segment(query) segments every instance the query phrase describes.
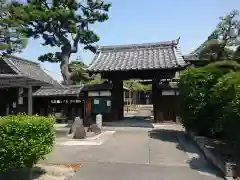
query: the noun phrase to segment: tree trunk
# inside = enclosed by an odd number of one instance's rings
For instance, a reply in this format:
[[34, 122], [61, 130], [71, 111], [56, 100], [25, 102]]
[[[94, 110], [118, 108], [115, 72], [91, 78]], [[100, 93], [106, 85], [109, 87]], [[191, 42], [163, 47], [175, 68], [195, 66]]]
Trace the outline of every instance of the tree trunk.
[[71, 53], [71, 46], [67, 45], [63, 47], [62, 48], [61, 58], [61, 62], [60, 66], [61, 72], [63, 79], [63, 80], [66, 85], [70, 85], [71, 83], [71, 77], [72, 75], [70, 71], [69, 73], [69, 60]]
[[130, 89], [129, 94], [130, 107], [130, 111], [132, 111], [132, 91]]

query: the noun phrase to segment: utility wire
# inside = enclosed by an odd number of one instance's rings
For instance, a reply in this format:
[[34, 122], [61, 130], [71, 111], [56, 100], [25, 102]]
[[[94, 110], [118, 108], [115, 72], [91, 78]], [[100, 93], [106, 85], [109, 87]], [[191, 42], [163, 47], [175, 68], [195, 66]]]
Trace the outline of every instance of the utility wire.
[[45, 68], [42, 68], [45, 70], [49, 72], [57, 75], [62, 75], [60, 73], [54, 72], [49, 70]]

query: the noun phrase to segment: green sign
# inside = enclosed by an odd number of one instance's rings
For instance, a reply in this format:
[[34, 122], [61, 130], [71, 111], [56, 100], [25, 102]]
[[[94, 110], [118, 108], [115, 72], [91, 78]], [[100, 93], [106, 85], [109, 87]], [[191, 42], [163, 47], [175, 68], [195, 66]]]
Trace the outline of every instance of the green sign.
[[92, 101], [92, 113], [95, 114], [102, 113], [100, 114], [107, 113], [111, 112], [111, 100], [107, 98], [94, 98]]

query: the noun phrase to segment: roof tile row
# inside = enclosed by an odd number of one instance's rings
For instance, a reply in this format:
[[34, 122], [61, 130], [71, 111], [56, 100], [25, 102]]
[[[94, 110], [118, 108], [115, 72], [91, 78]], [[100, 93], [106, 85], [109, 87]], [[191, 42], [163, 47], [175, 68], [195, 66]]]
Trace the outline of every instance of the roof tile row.
[[174, 41], [165, 41], [167, 42], [154, 43], [150, 43], [129, 45], [107, 46], [100, 47], [96, 56], [88, 69], [91, 72], [115, 71], [141, 70], [160, 69], [178, 68], [183, 67], [187, 64], [186, 63], [183, 58], [179, 48], [177, 46], [178, 42]]
[[47, 84], [52, 85], [57, 87], [61, 87], [61, 85], [55, 80], [42, 70], [39, 64], [34, 62], [23, 59], [18, 57], [12, 56], [6, 56], [8, 57], [3, 57], [2, 59], [16, 74], [21, 75], [25, 77], [30, 78], [37, 81], [44, 83], [42, 84]]

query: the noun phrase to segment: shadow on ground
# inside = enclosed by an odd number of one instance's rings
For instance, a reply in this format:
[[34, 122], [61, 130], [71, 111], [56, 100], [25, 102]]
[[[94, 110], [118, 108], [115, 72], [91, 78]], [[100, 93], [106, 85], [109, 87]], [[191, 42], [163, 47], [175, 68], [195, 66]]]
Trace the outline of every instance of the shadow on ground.
[[124, 117], [126, 118], [122, 121], [114, 122], [104, 122], [103, 124], [104, 126], [113, 127], [134, 127], [149, 128], [153, 128], [154, 126], [152, 124], [152, 119], [150, 117], [146, 116], [147, 117], [141, 116], [142, 117], [138, 116], [132, 116], [130, 117]]
[[[149, 131], [149, 134], [150, 138], [157, 139], [163, 141], [171, 142], [176, 144], [176, 149], [183, 151], [187, 153], [189, 159], [187, 163], [188, 163], [190, 168], [198, 171], [204, 174], [209, 174], [222, 178], [223, 176], [224, 175], [209, 162], [206, 160], [204, 156], [200, 150], [190, 139], [183, 131], [164, 129], [154, 129], [156, 130]], [[181, 137], [181, 143], [179, 140]]]
[[30, 179], [37, 179], [41, 176], [46, 173], [46, 171], [40, 167], [34, 167], [30, 172], [30, 169], [26, 168], [16, 169], [12, 169], [4, 173], [0, 173], [0, 180], [26, 180], [31, 178], [29, 177], [33, 177]]
[[[147, 116], [140, 116], [142, 117], [136, 116], [132, 116], [128, 117], [125, 117], [123, 121], [104, 122], [103, 121], [103, 126], [108, 127], [118, 128], [119, 127], [131, 127], [148, 128], [154, 128], [153, 124], [152, 126], [152, 121], [151, 117]], [[59, 138], [63, 137], [67, 137], [68, 135], [69, 130], [72, 125], [68, 124], [66, 124], [55, 128], [56, 137]]]

